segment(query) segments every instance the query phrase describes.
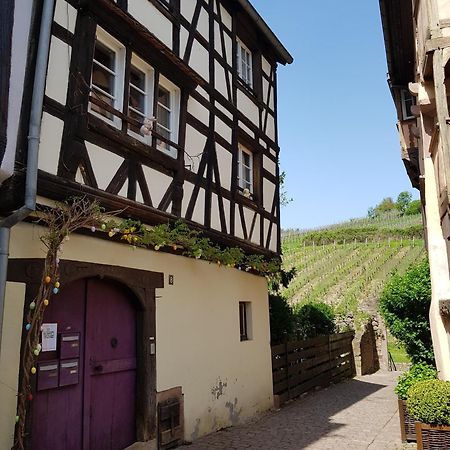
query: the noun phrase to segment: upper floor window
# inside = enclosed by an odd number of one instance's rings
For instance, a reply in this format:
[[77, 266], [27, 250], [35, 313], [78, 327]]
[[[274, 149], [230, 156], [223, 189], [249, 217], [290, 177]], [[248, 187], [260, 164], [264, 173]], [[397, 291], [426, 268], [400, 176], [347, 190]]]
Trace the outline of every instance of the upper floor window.
[[[179, 88], [159, 74], [159, 83], [155, 87], [155, 70], [146, 62], [133, 53], [102, 29], [97, 27], [91, 82], [91, 100], [89, 106], [90, 112], [116, 128], [146, 144], [154, 146], [173, 157], [177, 157], [177, 151], [173, 144], [177, 143], [178, 135]], [[153, 128], [153, 135], [142, 135], [141, 127], [145, 119], [154, 117], [157, 121]], [[131, 57], [126, 58], [127, 51], [131, 53]], [[155, 94], [157, 97], [156, 106], [154, 100]]]
[[237, 42], [237, 69], [239, 77], [251, 88], [253, 84], [252, 61], [252, 54], [248, 48], [239, 40]]
[[249, 198], [253, 193], [253, 156], [252, 152], [245, 147], [239, 144], [238, 155], [238, 186], [244, 191], [249, 191]]
[[403, 120], [411, 119], [415, 118], [415, 117], [411, 110], [412, 106], [415, 105], [415, 99], [413, 95], [407, 90], [402, 88], [401, 93], [401, 98], [402, 114]]

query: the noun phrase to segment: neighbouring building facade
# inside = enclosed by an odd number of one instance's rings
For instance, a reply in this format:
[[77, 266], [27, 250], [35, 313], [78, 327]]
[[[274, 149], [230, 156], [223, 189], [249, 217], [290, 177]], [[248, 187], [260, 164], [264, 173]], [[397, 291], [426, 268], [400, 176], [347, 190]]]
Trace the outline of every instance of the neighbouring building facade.
[[413, 186], [420, 190], [426, 243], [430, 264], [432, 299], [430, 310], [430, 320], [437, 367], [441, 378], [450, 380], [450, 315], [450, 274], [449, 270], [450, 252], [450, 127], [448, 97], [450, 66], [450, 2], [445, 0], [404, 0], [398, 1], [380, 0], [380, 5], [389, 74], [389, 85], [397, 111], [402, 157]]
[[[0, 283], [3, 275], [0, 330], [0, 448], [12, 448], [27, 311], [41, 281], [44, 251], [39, 238], [46, 229], [32, 221], [33, 195], [38, 205], [52, 207], [54, 202], [81, 195], [97, 201], [108, 211], [120, 211], [120, 215], [152, 226], [180, 219], [218, 245], [242, 248], [246, 253], [272, 258], [280, 255], [279, 154], [277, 131], [277, 65], [291, 63], [293, 59], [247, 0], [3, 0], [0, 6], [0, 243]], [[34, 449], [80, 449], [165, 448], [241, 422], [273, 406], [267, 279], [258, 275], [165, 251], [145, 248], [132, 249], [129, 245], [87, 232], [73, 234], [65, 244], [60, 263], [61, 291], [46, 312], [45, 323], [56, 324], [57, 348], [39, 354], [36, 374], [32, 379], [33, 400], [27, 424], [27, 447]]]

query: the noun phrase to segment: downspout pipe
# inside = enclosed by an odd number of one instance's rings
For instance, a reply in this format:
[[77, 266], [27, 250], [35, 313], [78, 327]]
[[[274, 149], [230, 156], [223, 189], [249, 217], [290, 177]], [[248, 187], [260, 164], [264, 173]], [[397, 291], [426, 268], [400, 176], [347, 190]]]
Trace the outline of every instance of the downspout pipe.
[[37, 53], [30, 114], [28, 138], [27, 168], [26, 172], [24, 205], [9, 216], [0, 221], [0, 354], [1, 348], [6, 287], [10, 237], [11, 228], [24, 219], [35, 210], [36, 206], [38, 163], [38, 156], [42, 113], [45, 90], [53, 16], [55, 0], [44, 0], [42, 12]]

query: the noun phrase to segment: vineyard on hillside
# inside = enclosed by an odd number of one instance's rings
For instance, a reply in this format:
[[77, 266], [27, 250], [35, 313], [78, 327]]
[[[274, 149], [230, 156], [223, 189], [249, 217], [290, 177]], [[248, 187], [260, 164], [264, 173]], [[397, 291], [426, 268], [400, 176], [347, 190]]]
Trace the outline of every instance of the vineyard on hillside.
[[362, 318], [377, 311], [378, 297], [386, 282], [394, 271], [402, 273], [413, 263], [425, 257], [425, 253], [420, 216], [412, 216], [404, 218], [398, 217], [393, 220], [375, 222], [374, 219], [357, 220], [305, 232], [284, 232], [282, 241], [283, 253], [283, 263], [286, 270], [294, 266], [298, 273], [284, 293], [291, 304], [303, 303], [313, 301], [322, 301], [334, 306], [337, 313], [344, 316], [351, 315]]

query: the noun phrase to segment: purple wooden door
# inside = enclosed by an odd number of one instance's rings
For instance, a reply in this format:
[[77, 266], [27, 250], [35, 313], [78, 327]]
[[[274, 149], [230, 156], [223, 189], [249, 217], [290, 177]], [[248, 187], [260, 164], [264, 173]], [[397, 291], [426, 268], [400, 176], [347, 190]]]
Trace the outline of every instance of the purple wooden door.
[[77, 281], [62, 289], [58, 296], [54, 296], [46, 312], [45, 323], [58, 323], [58, 349], [53, 352], [41, 352], [38, 363], [37, 388], [32, 407], [31, 449], [39, 450], [120, 450], [135, 442], [136, 339], [136, 314], [129, 293], [114, 283], [96, 279]]

